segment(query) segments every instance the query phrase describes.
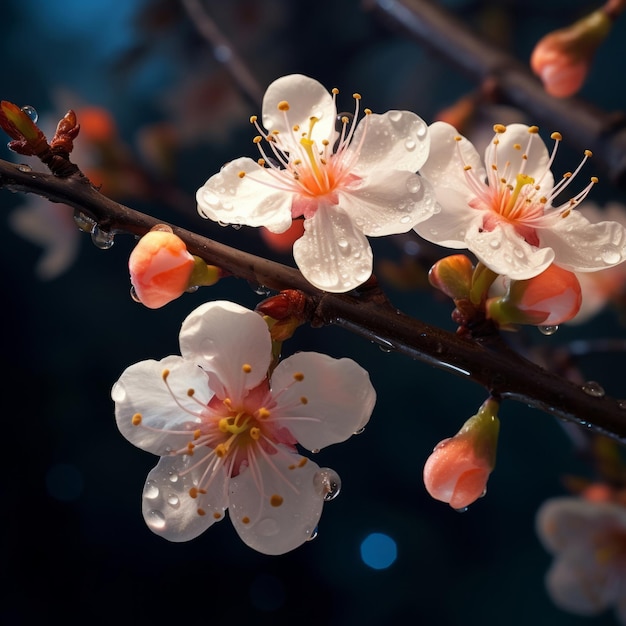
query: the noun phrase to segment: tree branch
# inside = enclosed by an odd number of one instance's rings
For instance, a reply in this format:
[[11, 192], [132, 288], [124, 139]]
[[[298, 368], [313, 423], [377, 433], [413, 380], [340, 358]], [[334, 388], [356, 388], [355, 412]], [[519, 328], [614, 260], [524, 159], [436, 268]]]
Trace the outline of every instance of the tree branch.
[[[184, 240], [191, 253], [235, 276], [273, 290], [298, 289], [309, 298], [312, 325], [335, 324], [382, 346], [477, 383], [494, 395], [519, 401], [561, 419], [581, 425], [626, 443], [626, 402], [603, 396], [590, 395], [579, 386], [547, 371], [507, 348], [495, 350], [490, 347], [424, 323], [395, 309], [378, 290], [372, 296], [366, 287], [353, 294], [331, 294], [320, 291], [308, 283], [298, 270], [230, 247], [171, 224], [175, 233]], [[65, 203], [94, 220], [101, 230], [114, 234], [125, 233], [140, 236], [149, 231], [159, 220], [119, 204], [99, 193], [81, 173], [64, 178], [32, 171], [0, 159], [0, 187], [16, 192], [36, 193], [53, 201]]]
[[475, 33], [448, 11], [430, 0], [364, 0], [364, 5], [388, 24], [417, 42], [427, 47], [477, 82], [493, 84], [502, 99], [524, 111], [532, 118], [534, 123], [546, 125], [551, 131], [557, 130], [567, 137], [569, 143], [581, 150], [591, 149], [600, 167], [606, 170], [612, 183], [622, 190], [626, 190], [626, 116], [622, 113], [607, 113], [577, 98], [557, 99], [546, 93], [541, 82], [528, 67]]

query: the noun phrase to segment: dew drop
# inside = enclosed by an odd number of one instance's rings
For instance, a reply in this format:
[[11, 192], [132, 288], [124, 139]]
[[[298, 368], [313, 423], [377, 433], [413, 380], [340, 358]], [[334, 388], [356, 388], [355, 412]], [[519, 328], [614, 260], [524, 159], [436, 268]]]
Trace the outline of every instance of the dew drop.
[[24, 105], [26, 106], [21, 107], [21, 110], [30, 118], [33, 123], [36, 123], [38, 120], [38, 114], [35, 108], [29, 105]]
[[353, 433], [354, 435], [358, 435], [362, 434], [365, 430], [365, 427], [362, 427]]
[[322, 497], [324, 501], [331, 501], [337, 497], [341, 489], [341, 480], [338, 474], [330, 468], [322, 468], [313, 476], [313, 482], [316, 492]]
[[490, 247], [495, 250], [499, 248], [501, 244], [500, 245], [500, 241], [495, 239], [491, 239], [489, 242]]
[[91, 233], [96, 225], [96, 223], [93, 219], [82, 213], [76, 210], [73, 217], [76, 224], [79, 229], [84, 232]]
[[619, 409], [626, 410], [626, 399], [620, 399], [616, 401]]
[[33, 170], [32, 169], [29, 165], [25, 164], [21, 164], [17, 166], [18, 171], [26, 173], [26, 172], [30, 172]]
[[410, 139], [407, 139], [404, 144], [406, 150], [411, 151], [415, 150], [417, 144], [414, 140]]
[[318, 527], [315, 527], [309, 534], [307, 541], [311, 541], [317, 538], [318, 534]]
[[603, 397], [605, 394], [605, 392], [601, 385], [595, 381], [588, 381], [582, 385], [582, 389], [584, 393], [593, 397]]
[[407, 183], [407, 191], [412, 194], [417, 193], [419, 192], [421, 188], [421, 184], [419, 180], [416, 176], [415, 178], [411, 178]]
[[401, 111], [395, 110], [389, 112], [388, 117], [392, 122], [397, 122], [401, 120], [402, 116], [402, 115]]
[[548, 325], [544, 326], [538, 326], [539, 332], [546, 336], [550, 336], [556, 333], [559, 327], [558, 325]]
[[426, 135], [427, 131], [427, 127], [425, 124], [421, 124], [419, 128], [416, 132], [416, 134], [419, 138], [423, 138]]
[[166, 524], [166, 520], [164, 515], [161, 511], [157, 510], [150, 510], [145, 516], [146, 524], [152, 529], [157, 531], [165, 529]]
[[174, 494], [170, 494], [167, 499], [168, 504], [173, 508], [178, 508], [180, 504], [180, 501], [178, 497]]
[[318, 448], [315, 448], [311, 449], [311, 452], [315, 454], [319, 453], [320, 451], [320, 449]]
[[409, 223], [411, 220], [411, 216], [407, 215], [405, 215], [401, 217], [399, 221], [400, 223], [405, 224]]
[[605, 246], [601, 251], [601, 258], [604, 263], [612, 265], [616, 264], [620, 262], [622, 258], [620, 252], [616, 247], [611, 245], [612, 246]]
[[464, 513], [468, 511], [469, 510], [469, 506], [465, 506], [467, 507], [457, 508], [459, 509], [453, 509], [458, 513]]
[[169, 480], [171, 483], [175, 483], [178, 481], [179, 477], [178, 473], [174, 472], [171, 472], [169, 475]]
[[338, 247], [343, 249], [347, 248], [349, 244], [347, 240], [345, 238], [341, 238], [337, 240], [337, 243]]
[[136, 292], [135, 287], [131, 285], [130, 292], [130, 296], [133, 301], [137, 303], [141, 304], [141, 301]]
[[114, 235], [111, 233], [103, 230], [96, 224], [91, 232], [92, 241], [97, 248], [104, 250], [110, 249], [114, 243]]
[[156, 483], [152, 480], [148, 480], [145, 484], [143, 492], [143, 497], [150, 499], [156, 499], [159, 495], [159, 489]]

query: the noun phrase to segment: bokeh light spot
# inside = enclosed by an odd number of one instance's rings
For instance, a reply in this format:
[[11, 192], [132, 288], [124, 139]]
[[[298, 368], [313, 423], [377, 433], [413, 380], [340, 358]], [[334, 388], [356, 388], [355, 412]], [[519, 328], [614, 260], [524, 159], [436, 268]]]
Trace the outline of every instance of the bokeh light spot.
[[397, 546], [395, 541], [389, 536], [383, 533], [371, 533], [362, 542], [360, 548], [361, 558], [365, 564], [374, 569], [385, 569], [392, 565], [397, 558]]

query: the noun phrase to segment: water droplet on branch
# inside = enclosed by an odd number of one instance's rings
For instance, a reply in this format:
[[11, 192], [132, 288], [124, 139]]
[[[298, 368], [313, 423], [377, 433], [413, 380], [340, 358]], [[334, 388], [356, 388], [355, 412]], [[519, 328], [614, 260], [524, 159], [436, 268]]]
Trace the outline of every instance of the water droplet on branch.
[[582, 389], [584, 393], [593, 397], [604, 397], [605, 391], [600, 384], [595, 381], [588, 381], [582, 385]]
[[114, 235], [111, 233], [103, 230], [96, 224], [91, 232], [92, 241], [95, 246], [103, 250], [109, 249], [113, 246], [114, 242]]

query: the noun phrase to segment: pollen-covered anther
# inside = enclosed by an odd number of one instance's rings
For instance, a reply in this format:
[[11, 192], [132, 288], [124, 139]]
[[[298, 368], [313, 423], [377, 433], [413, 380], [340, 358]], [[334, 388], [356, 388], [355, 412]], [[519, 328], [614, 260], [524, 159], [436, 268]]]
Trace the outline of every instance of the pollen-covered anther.
[[142, 421], [142, 417], [141, 413], [135, 413], [132, 417], [131, 421], [134, 426], [136, 426], [140, 425]]
[[162, 378], [163, 381], [167, 381], [168, 377], [169, 377], [170, 371], [169, 369], [164, 369], [161, 374]]
[[516, 150], [521, 150], [522, 147], [521, 144], [517, 143], [513, 145], [513, 148]]
[[195, 393], [195, 390], [193, 388], [189, 388], [187, 391], [187, 396], [189, 397], [193, 397]]
[[304, 378], [304, 374], [300, 372], [297, 372], [293, 374], [294, 381], [295, 380], [301, 382]]
[[256, 115], [251, 115], [253, 116], [250, 116], [249, 120], [251, 124], [255, 124], [257, 122], [258, 118]]
[[301, 404], [305, 405], [308, 404], [308, 398], [304, 396], [303, 395], [300, 399]]
[[244, 178], [246, 176], [246, 172], [245, 171], [241, 171], [238, 173], [238, 177], [240, 178]]
[[263, 140], [263, 137], [259, 135], [258, 135], [253, 138], [253, 143], [258, 144]]
[[460, 142], [462, 139], [462, 137], [457, 135], [457, 136], [454, 137], [454, 139], [456, 142]]
[[597, 184], [599, 181], [598, 177], [594, 176], [593, 175], [590, 179], [590, 180], [593, 184]]
[[214, 519], [219, 520], [222, 516], [222, 514], [218, 512], [214, 512], [213, 515]]
[[221, 432], [225, 433], [229, 432], [229, 422], [228, 418], [221, 418], [218, 423], [218, 427]]
[[470, 165], [465, 165], [463, 169], [465, 170], [463, 171], [468, 171], [472, 169], [472, 166]]
[[257, 414], [259, 419], [266, 419], [270, 417], [270, 411], [263, 407], [259, 409], [258, 408]]
[[584, 155], [587, 157], [592, 157], [593, 155], [592, 151], [587, 149], [584, 151]]
[[251, 365], [246, 363], [247, 364], [243, 364], [242, 369], [243, 372], [245, 373], [249, 373], [253, 370], [252, 369]]
[[243, 524], [249, 524], [250, 522], [250, 518], [246, 516], [243, 516], [241, 520]]
[[506, 126], [502, 124], [495, 124], [493, 127], [494, 132], [498, 134], [501, 134], [505, 132], [506, 130]]
[[197, 498], [198, 494], [199, 493], [197, 488], [195, 487], [191, 487], [188, 492], [189, 496], [194, 499]]
[[353, 98], [356, 100], [360, 100], [361, 98], [361, 94], [357, 93], [353, 93]]
[[554, 131], [550, 136], [551, 139], [555, 141], [560, 141], [562, 140], [562, 136], [560, 132]]
[[255, 441], [259, 439], [261, 435], [261, 430], [257, 427], [251, 427], [249, 431], [250, 437]]
[[200, 508], [198, 508], [197, 511], [198, 515], [203, 516], [207, 513], [206, 512], [204, 509]]
[[335, 87], [331, 89], [331, 93], [334, 95], [338, 95], [339, 93], [339, 89]]
[[539, 131], [539, 127], [535, 125], [528, 127], [528, 132], [531, 134], [537, 134]]
[[190, 441], [187, 445], [187, 453], [189, 456], [193, 456], [194, 452], [195, 444], [194, 444], [191, 442]]
[[227, 446], [223, 443], [219, 443], [215, 448], [215, 453], [218, 458], [222, 458], [227, 455], [228, 450]]
[[284, 101], [280, 101], [277, 106], [278, 110], [283, 111], [287, 111], [291, 108], [290, 107], [288, 102], [283, 100]]
[[201, 431], [200, 429], [196, 429], [193, 433], [193, 439], [195, 440], [199, 439], [201, 435]]
[[283, 497], [277, 494], [273, 494], [270, 498], [270, 502], [271, 506], [276, 507], [278, 507], [282, 505], [284, 500], [283, 501]]
[[372, 114], [372, 110], [368, 108], [365, 108], [364, 110], [364, 114], [366, 115], [370, 115]]

